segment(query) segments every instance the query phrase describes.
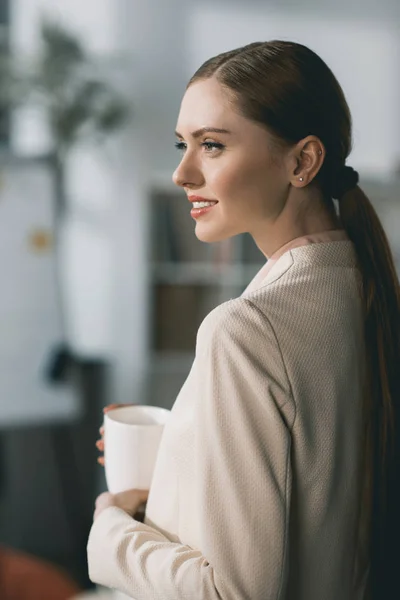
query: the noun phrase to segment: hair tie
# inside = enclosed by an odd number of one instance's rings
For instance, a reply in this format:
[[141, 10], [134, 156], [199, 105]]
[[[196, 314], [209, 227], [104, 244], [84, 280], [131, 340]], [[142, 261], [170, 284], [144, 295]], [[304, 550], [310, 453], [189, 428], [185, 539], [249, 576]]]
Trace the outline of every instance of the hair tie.
[[344, 195], [346, 193], [357, 186], [359, 180], [359, 176], [358, 172], [349, 166], [343, 166], [336, 177], [333, 183], [331, 193], [332, 197], [336, 199], [341, 199]]

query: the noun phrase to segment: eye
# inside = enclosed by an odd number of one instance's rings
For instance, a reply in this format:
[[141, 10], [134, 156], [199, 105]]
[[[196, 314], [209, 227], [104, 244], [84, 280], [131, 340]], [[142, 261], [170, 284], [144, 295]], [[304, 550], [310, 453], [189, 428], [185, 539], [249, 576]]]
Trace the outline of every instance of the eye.
[[204, 147], [208, 148], [209, 150], [215, 148], [213, 149], [219, 150], [223, 149], [224, 146], [222, 144], [214, 142], [205, 142], [201, 145]]
[[[222, 150], [224, 147], [224, 145], [220, 143], [212, 142], [204, 142], [203, 141], [202, 146], [206, 148], [208, 153], [212, 154], [213, 152], [214, 154], [213, 149], [218, 150]], [[186, 144], [183, 142], [175, 142], [175, 147], [180, 151], [184, 151], [186, 148]]]
[[185, 144], [182, 142], [175, 142], [175, 149], [176, 147], [179, 151], [183, 151], [185, 148]]

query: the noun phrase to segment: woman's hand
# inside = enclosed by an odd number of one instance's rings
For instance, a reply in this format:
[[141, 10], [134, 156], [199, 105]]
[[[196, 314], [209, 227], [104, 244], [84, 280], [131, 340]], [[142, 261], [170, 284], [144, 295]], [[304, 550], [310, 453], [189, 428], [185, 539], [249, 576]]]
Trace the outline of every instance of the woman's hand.
[[133, 517], [137, 513], [140, 506], [147, 501], [149, 490], [143, 490], [133, 489], [114, 494], [109, 493], [111, 492], [105, 492], [99, 495], [95, 504], [95, 510], [93, 518], [94, 520], [107, 508], [112, 506], [123, 509], [128, 515]]
[[[96, 508], [94, 514], [94, 520], [106, 508], [110, 506], [115, 506], [120, 508], [139, 521], [143, 522], [146, 507], [146, 503], [148, 494], [148, 490], [138, 490], [134, 489], [115, 494], [108, 492], [103, 493], [96, 499]], [[102, 426], [99, 431], [102, 439], [97, 440], [96, 445], [99, 451], [104, 452], [104, 427]], [[103, 408], [103, 413], [106, 414], [107, 412], [116, 408], [130, 406], [133, 404], [110, 404]], [[104, 457], [102, 456], [97, 459], [98, 463], [104, 466]]]
[[[99, 431], [102, 438], [96, 441], [96, 445], [97, 449], [101, 452], [104, 452], [104, 427], [102, 426]], [[104, 414], [113, 409], [123, 407], [129, 406], [132, 404], [110, 404], [103, 408], [103, 414]], [[103, 466], [104, 466], [104, 457], [102, 456], [97, 459], [97, 462]]]

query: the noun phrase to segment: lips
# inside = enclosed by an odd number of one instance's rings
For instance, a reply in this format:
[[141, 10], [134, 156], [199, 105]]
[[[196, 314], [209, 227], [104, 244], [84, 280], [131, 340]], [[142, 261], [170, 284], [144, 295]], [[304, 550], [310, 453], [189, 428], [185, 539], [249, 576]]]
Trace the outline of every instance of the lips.
[[216, 203], [205, 207], [197, 208], [193, 207], [190, 212], [191, 216], [195, 219], [201, 218], [202, 216], [207, 214], [208, 213], [213, 209], [216, 204]]

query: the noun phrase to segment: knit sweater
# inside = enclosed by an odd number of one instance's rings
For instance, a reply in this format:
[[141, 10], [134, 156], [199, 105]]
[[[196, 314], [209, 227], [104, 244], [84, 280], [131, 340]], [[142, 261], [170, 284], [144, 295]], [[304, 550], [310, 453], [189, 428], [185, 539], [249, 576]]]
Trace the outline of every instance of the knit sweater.
[[356, 545], [356, 527], [361, 485], [361, 413], [365, 367], [360, 274], [353, 245], [342, 230], [291, 241], [271, 257], [240, 297], [225, 302], [207, 314], [197, 333], [195, 360], [174, 405], [161, 441], [143, 524], [133, 519], [120, 509], [112, 506], [102, 512], [92, 526], [88, 543], [88, 560], [90, 580], [120, 590], [138, 600], [362, 600], [366, 585], [367, 565]]

